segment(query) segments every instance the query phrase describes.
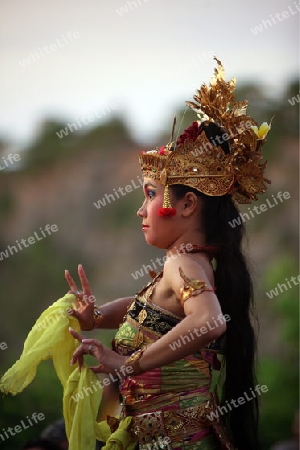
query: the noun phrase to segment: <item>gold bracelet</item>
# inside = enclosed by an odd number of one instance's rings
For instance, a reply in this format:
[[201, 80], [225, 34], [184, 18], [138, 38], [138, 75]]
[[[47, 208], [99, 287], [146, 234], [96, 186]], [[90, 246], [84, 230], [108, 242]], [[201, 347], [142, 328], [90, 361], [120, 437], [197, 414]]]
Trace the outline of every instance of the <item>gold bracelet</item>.
[[139, 361], [147, 347], [145, 347], [138, 350], [128, 357], [125, 361], [125, 368], [130, 367], [134, 370], [129, 374], [132, 375], [139, 375], [145, 371], [143, 370], [142, 370], [140, 366]]
[[100, 308], [96, 305], [94, 305], [94, 309], [93, 313], [94, 321], [93, 328], [91, 329], [98, 328], [100, 324], [103, 320], [104, 319], [104, 315], [102, 313]]

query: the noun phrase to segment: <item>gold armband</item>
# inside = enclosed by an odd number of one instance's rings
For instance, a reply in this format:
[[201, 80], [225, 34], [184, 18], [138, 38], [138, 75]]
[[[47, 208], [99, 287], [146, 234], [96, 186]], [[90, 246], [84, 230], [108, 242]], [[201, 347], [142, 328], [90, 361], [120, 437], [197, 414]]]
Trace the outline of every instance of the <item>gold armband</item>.
[[139, 362], [139, 361], [143, 354], [146, 349], [146, 347], [145, 347], [138, 350], [128, 357], [125, 361], [125, 367], [131, 367], [133, 370], [132, 375], [139, 375], [144, 372], [141, 368]]
[[180, 303], [182, 307], [184, 306], [184, 302], [190, 298], [190, 297], [198, 295], [205, 291], [214, 291], [214, 289], [210, 287], [206, 286], [205, 282], [201, 280], [197, 279], [191, 279], [186, 276], [180, 266], [179, 268], [180, 276], [184, 281], [184, 285], [180, 289]]

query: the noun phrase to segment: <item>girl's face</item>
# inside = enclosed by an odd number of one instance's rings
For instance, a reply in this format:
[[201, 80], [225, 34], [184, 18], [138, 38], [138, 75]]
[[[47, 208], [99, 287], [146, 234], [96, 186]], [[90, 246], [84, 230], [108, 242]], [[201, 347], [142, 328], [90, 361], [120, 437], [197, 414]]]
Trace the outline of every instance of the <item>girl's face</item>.
[[[176, 234], [177, 227], [174, 226], [178, 219], [175, 215], [173, 218], [159, 216], [159, 209], [163, 206], [164, 187], [161, 183], [145, 177], [143, 185], [144, 196], [145, 198], [143, 204], [137, 212], [138, 217], [142, 218], [142, 230], [144, 234], [146, 242], [150, 245], [152, 245], [162, 249], [167, 249], [175, 242], [178, 237]], [[174, 200], [171, 197], [172, 205]]]

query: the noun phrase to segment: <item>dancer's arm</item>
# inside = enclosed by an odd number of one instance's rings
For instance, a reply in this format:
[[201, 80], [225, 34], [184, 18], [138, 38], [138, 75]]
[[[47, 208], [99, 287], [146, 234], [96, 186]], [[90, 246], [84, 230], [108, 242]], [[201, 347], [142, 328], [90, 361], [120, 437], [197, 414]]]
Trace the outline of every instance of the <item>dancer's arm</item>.
[[[226, 322], [230, 317], [226, 318], [223, 316], [219, 302], [210, 284], [205, 272], [196, 262], [189, 258], [178, 258], [171, 261], [164, 273], [169, 282], [167, 283], [175, 294], [179, 303], [182, 296], [181, 289], [187, 287], [180, 274], [179, 267], [181, 267], [185, 275], [195, 282], [204, 283], [207, 289], [198, 295], [198, 288], [194, 295], [187, 295], [182, 304], [185, 317], [168, 332], [146, 348], [143, 353], [140, 353], [139, 366], [142, 371], [146, 371], [166, 365], [195, 353], [202, 349], [210, 342], [222, 335], [226, 330]], [[95, 339], [87, 339], [70, 329], [71, 335], [81, 343], [73, 354], [72, 363], [78, 362], [81, 368], [85, 354], [92, 354], [100, 364], [91, 368], [95, 372], [114, 373], [115, 370], [122, 371], [122, 366], [131, 367], [131, 371], [127, 375], [136, 370], [127, 359], [127, 356], [121, 355], [106, 347], [99, 341]]]
[[127, 297], [123, 298], [119, 298], [103, 305], [101, 305], [100, 309], [103, 315], [103, 318], [98, 327], [97, 324], [95, 328], [104, 328], [109, 329], [118, 328], [121, 323], [122, 323], [128, 307], [134, 297]]

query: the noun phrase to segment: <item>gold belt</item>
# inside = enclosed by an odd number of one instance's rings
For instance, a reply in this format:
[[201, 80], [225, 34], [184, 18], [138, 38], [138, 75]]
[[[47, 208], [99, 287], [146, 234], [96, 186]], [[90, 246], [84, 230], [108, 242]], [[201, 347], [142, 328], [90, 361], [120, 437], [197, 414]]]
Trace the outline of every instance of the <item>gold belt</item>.
[[134, 417], [133, 415], [131, 432], [141, 445], [152, 441], [155, 437], [156, 439], [168, 437], [172, 440], [182, 439], [187, 436], [194, 434], [202, 430], [208, 429], [211, 425], [211, 424], [205, 415], [209, 413], [208, 402], [203, 404], [186, 408], [179, 410], [162, 410], [140, 414]]
[[132, 417], [131, 428], [131, 432], [135, 440], [139, 442], [140, 448], [143, 449], [143, 443], [148, 450], [147, 443], [155, 441], [161, 443], [161, 448], [170, 449], [167, 439], [169, 438], [169, 442], [183, 442], [184, 438], [209, 429], [223, 445], [226, 450], [236, 450], [231, 437], [219, 418], [214, 417], [214, 419], [208, 418], [211, 413], [215, 411], [217, 403], [213, 393], [211, 397], [207, 402], [198, 405], [189, 407], [178, 410], [161, 410], [148, 413], [139, 414]]

